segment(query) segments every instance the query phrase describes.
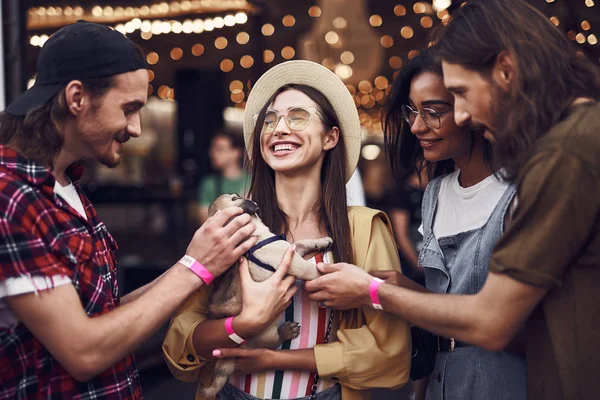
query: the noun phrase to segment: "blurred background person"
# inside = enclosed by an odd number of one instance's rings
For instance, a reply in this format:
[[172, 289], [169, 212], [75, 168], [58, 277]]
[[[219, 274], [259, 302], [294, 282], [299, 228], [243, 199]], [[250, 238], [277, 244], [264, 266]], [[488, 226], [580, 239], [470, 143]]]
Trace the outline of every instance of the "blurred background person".
[[429, 180], [425, 168], [419, 173], [415, 171], [408, 173], [405, 179], [400, 183], [395, 191], [388, 197], [388, 205], [389, 213], [397, 243], [399, 248], [399, 252], [403, 274], [412, 280], [424, 286], [425, 282], [423, 268], [418, 266], [418, 254], [421, 248], [423, 241], [423, 237], [419, 230], [422, 219], [421, 208], [425, 188]]
[[244, 144], [241, 135], [230, 133], [226, 131], [219, 131], [215, 135], [211, 143], [209, 154], [211, 165], [215, 172], [207, 175], [201, 180], [199, 187], [199, 218], [201, 225], [208, 217], [208, 206], [220, 195], [226, 193], [235, 193], [245, 196], [248, 188], [248, 176], [242, 166], [242, 160], [244, 152]]

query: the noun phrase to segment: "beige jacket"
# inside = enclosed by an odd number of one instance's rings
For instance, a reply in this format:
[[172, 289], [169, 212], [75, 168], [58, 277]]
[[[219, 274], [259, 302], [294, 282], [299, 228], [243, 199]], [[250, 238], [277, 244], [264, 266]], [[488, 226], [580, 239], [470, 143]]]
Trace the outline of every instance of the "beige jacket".
[[[411, 351], [410, 333], [408, 324], [402, 320], [387, 313], [374, 310], [368, 307], [337, 313], [338, 321], [337, 341], [326, 344], [315, 345], [314, 349], [318, 372], [321, 377], [337, 380], [342, 384], [342, 400], [361, 400], [370, 398], [369, 388], [398, 388], [407, 383], [409, 378]], [[170, 326], [162, 347], [165, 359], [172, 373], [177, 379], [188, 382], [199, 381], [207, 386], [211, 383], [214, 363], [200, 358], [195, 351], [192, 338], [196, 326], [208, 317], [208, 300], [211, 293], [211, 287], [203, 287], [187, 300], [171, 321]], [[383, 212], [363, 207], [350, 207], [348, 212], [352, 237], [355, 263], [367, 271], [400, 269], [397, 251], [388, 217]], [[197, 394], [196, 399], [201, 400], [201, 396]]]

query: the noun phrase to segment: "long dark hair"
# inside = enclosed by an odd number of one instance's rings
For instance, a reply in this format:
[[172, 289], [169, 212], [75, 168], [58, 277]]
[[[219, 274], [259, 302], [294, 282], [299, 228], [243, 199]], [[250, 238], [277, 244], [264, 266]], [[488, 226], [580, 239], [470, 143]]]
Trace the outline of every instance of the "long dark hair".
[[470, 1], [455, 13], [447, 27], [441, 30], [436, 42], [436, 54], [444, 61], [475, 71], [490, 80], [498, 55], [505, 51], [512, 55], [517, 64], [514, 84], [507, 94], [496, 88], [497, 94], [493, 108], [498, 111], [494, 121], [497, 127], [495, 152], [505, 168], [505, 178], [514, 180], [527, 158], [528, 151], [535, 140], [544, 134], [564, 116], [574, 100], [580, 97], [598, 98], [600, 94], [600, 70], [574, 48], [563, 33], [540, 12], [522, 0], [488, 0], [484, 1]]
[[[397, 179], [401, 180], [414, 171], [420, 176], [422, 171], [426, 170], [429, 180], [442, 175], [453, 172], [455, 168], [455, 162], [451, 159], [444, 160], [437, 162], [430, 162], [425, 160], [423, 151], [416, 136], [412, 134], [410, 125], [404, 120], [400, 106], [409, 104], [410, 85], [415, 78], [426, 72], [442, 76], [442, 67], [433, 57], [429, 49], [421, 50], [419, 55], [412, 59], [400, 72], [393, 83], [391, 93], [382, 109], [384, 139], [386, 154], [390, 162], [393, 174]], [[486, 140], [484, 150], [484, 157], [489, 168], [493, 170], [491, 159], [491, 152], [489, 144]], [[472, 144], [474, 143], [473, 136], [478, 133], [471, 132]]]
[[[27, 112], [26, 116], [15, 116], [5, 111], [0, 113], [0, 144], [9, 145], [26, 157], [45, 166], [52, 167], [53, 161], [59, 153], [63, 145], [62, 125], [69, 117], [69, 112], [65, 97], [65, 88], [62, 88], [50, 101]], [[85, 89], [90, 92], [92, 99], [96, 105], [102, 97], [115, 84], [114, 76], [110, 76], [81, 81]]]
[[287, 233], [289, 229], [287, 216], [277, 205], [274, 171], [269, 167], [263, 159], [260, 150], [260, 137], [266, 111], [269, 106], [280, 93], [290, 90], [296, 90], [302, 92], [314, 101], [318, 106], [323, 118], [322, 122], [327, 130], [337, 127], [340, 131], [339, 141], [335, 147], [326, 153], [321, 171], [321, 188], [322, 196], [320, 200], [315, 206], [322, 227], [333, 239], [332, 253], [336, 262], [353, 262], [353, 255], [346, 199], [345, 178], [346, 164], [344, 138], [338, 119], [330, 103], [322, 93], [309, 86], [293, 84], [289, 84], [282, 87], [274, 93], [264, 106], [258, 116], [252, 137], [252, 151], [251, 162], [252, 177], [249, 195], [260, 207], [262, 221], [274, 232]]

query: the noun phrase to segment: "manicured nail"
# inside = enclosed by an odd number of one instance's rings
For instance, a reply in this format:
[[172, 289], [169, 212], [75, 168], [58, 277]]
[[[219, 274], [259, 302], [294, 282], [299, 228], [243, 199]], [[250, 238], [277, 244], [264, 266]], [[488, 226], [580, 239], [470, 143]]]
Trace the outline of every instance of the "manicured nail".
[[212, 353], [213, 357], [217, 357], [221, 355], [221, 351], [217, 349], [215, 351], [214, 349]]
[[297, 247], [295, 246], [297, 245], [293, 245], [292, 248], [292, 249], [295, 253]]

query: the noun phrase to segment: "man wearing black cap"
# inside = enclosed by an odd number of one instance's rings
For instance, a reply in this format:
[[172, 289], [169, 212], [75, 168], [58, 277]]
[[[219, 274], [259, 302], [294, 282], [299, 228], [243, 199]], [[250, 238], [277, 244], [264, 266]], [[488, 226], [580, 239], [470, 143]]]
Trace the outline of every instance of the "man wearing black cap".
[[196, 232], [183, 258], [155, 281], [123, 298], [119, 298], [113, 253], [116, 244], [77, 183], [83, 169], [76, 163], [83, 159], [94, 159], [109, 167], [119, 165], [122, 143], [141, 134], [139, 113], [147, 98], [147, 69], [141, 49], [121, 34], [105, 26], [79, 21], [56, 32], [46, 43], [39, 54], [37, 83], [0, 113], [0, 284], [0, 398], [80, 398], [137, 399], [142, 397], [136, 367], [131, 352], [164, 323], [189, 294], [222, 273], [254, 244], [255, 239], [246, 239], [253, 230], [249, 216], [237, 208], [220, 212]]

